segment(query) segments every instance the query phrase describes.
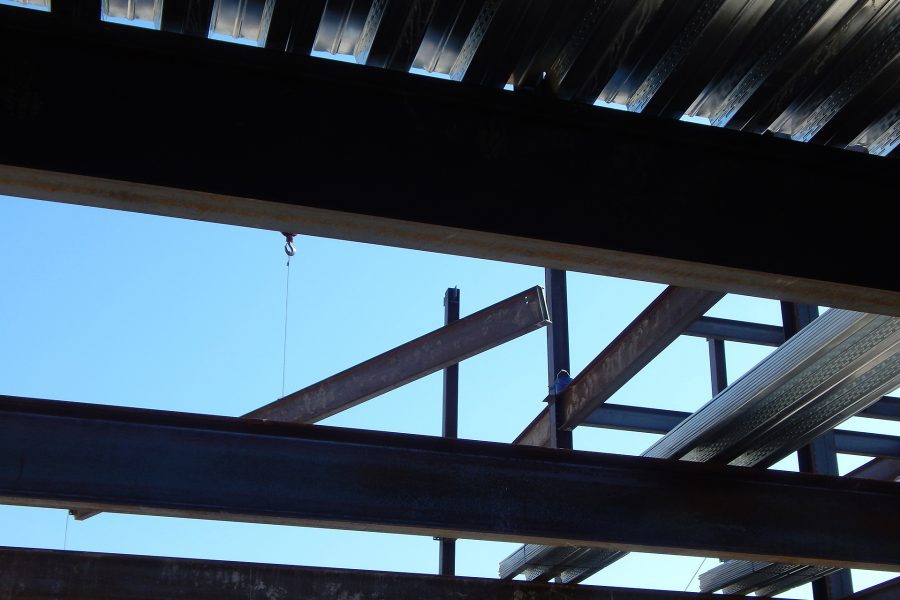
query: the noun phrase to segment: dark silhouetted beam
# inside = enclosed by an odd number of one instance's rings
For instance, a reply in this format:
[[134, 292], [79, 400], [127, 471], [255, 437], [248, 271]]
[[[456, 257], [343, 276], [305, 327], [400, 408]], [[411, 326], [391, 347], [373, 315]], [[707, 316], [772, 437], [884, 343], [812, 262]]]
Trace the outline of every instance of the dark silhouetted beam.
[[[660, 434], [665, 434], [691, 414], [686, 412], [606, 403], [596, 410], [581, 424], [585, 426]], [[894, 445], [900, 438], [839, 430], [834, 433], [841, 439], [837, 448], [839, 452], [876, 456], [878, 450], [887, 450], [890, 457], [894, 451]], [[856, 416], [871, 417], [873, 412], [879, 412], [881, 403], [896, 401], [891, 397], [885, 397]], [[860, 452], [865, 448], [872, 452]]]
[[313, 423], [440, 370], [549, 324], [549, 317], [542, 288], [536, 287], [525, 291], [443, 327], [253, 411], [247, 414], [245, 418], [308, 423]]
[[0, 502], [8, 504], [339, 528], [449, 537], [487, 539], [781, 561], [890, 570], [900, 566], [899, 496], [893, 483], [769, 471], [431, 437], [64, 402], [3, 397], [0, 402]]
[[900, 459], [900, 437], [888, 435], [853, 431], [835, 430], [834, 434], [836, 451], [840, 453], [855, 455]]
[[[4, 143], [0, 149], [0, 193], [390, 245], [819, 304], [885, 314], [900, 314], [900, 280], [871, 256], [893, 256], [892, 238], [900, 207], [879, 202], [900, 187], [900, 168], [878, 157], [636, 115], [526, 94], [516, 94], [395, 72], [159, 32], [66, 20], [2, 5], [0, 15], [0, 53], [28, 58], [5, 64], [1, 82], [7, 101], [0, 104]], [[746, 242], [771, 226], [770, 214], [806, 225], [774, 244], [746, 251]], [[805, 197], [856, 197], [852, 209], [808, 211], [793, 199]], [[758, 207], [734, 220], [720, 211], [723, 197], [733, 204]], [[584, 198], [596, 198], [604, 219], [582, 219]], [[141, 131], [120, 126], [141, 115]], [[234, 144], [263, 135], [267, 144]], [[542, 205], [554, 197], [554, 212], [529, 207]], [[841, 239], [841, 244], [821, 245], [820, 239]], [[173, 98], [191, 98], [171, 109]]]
[[857, 416], [894, 421], [900, 420], [900, 398], [889, 396], [885, 396]]
[[887, 481], [893, 481], [900, 478], [900, 460], [896, 459], [877, 458], [859, 467], [846, 475], [849, 477], [854, 477]]
[[[558, 428], [570, 430], [584, 422], [589, 416], [645, 366], [684, 332], [686, 328], [721, 299], [723, 294], [690, 289], [670, 287], [665, 290], [576, 377], [557, 399], [561, 412]], [[547, 421], [550, 413], [542, 413], [544, 418], [540, 417], [531, 423], [515, 442], [520, 444], [547, 445], [542, 432], [550, 430]]]
[[900, 578], [895, 578], [883, 583], [861, 591], [843, 600], [895, 600], [900, 597]]
[[718, 340], [756, 344], [776, 347], [785, 342], [783, 328], [778, 326], [747, 322], [711, 317], [702, 317], [693, 323], [684, 331], [684, 335], [688, 335]]
[[586, 586], [565, 586], [471, 578], [453, 578], [401, 573], [305, 567], [191, 559], [12, 548], [0, 548], [0, 598], [114, 598], [118, 600], [145, 600], [149, 598], [164, 598], [178, 600], [256, 600], [266, 598], [301, 598], [305, 600], [339, 600], [350, 598], [357, 600], [421, 600], [425, 598], [453, 598], [457, 600], [514, 600], [526, 598], [551, 598], [558, 600], [737, 600], [741, 597], [653, 590]]
[[667, 433], [691, 414], [686, 412], [622, 405], [610, 404], [606, 403], [595, 410], [581, 425], [587, 426], [659, 434]]

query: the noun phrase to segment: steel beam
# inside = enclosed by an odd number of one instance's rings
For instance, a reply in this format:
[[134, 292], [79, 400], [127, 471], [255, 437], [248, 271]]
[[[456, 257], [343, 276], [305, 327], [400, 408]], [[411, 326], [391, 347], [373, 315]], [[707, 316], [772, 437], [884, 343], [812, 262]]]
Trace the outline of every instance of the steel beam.
[[[682, 332], [715, 304], [724, 294], [690, 289], [669, 287], [659, 296], [577, 376], [558, 398], [561, 412], [558, 427], [570, 430], [582, 423], [600, 406], [679, 336]], [[550, 431], [546, 421], [550, 413], [542, 413], [546, 417], [534, 420], [517, 439], [515, 443], [525, 443], [544, 442], [543, 431]]]
[[900, 437], [888, 435], [853, 431], [835, 430], [833, 434], [835, 439], [835, 446], [838, 453], [876, 457], [900, 459]]
[[0, 598], [114, 598], [118, 600], [145, 600], [150, 597], [180, 600], [258, 600], [274, 598], [301, 598], [305, 600], [339, 600], [350, 598], [357, 600], [420, 600], [424, 598], [453, 598], [457, 600], [515, 600], [525, 598], [552, 598], [556, 600], [736, 600], [740, 597], [666, 591], [587, 586], [561, 586], [471, 578], [451, 578], [401, 573], [305, 567], [251, 563], [49, 550], [0, 548]]
[[[667, 433], [692, 413], [686, 412], [606, 403], [593, 412], [582, 424], [586, 426], [661, 434]], [[900, 441], [900, 437], [839, 430], [834, 432], [836, 436], [837, 451], [841, 453], [878, 456], [880, 452], [887, 456], [891, 456], [896, 453], [896, 446]], [[856, 416], [865, 417], [872, 417], [874, 413], [880, 412], [880, 405], [887, 400], [896, 400], [890, 397], [885, 397]]]
[[313, 423], [490, 349], [547, 325], [549, 321], [548, 313], [542, 289], [535, 287], [520, 293], [326, 379], [248, 413], [245, 418]]
[[852, 472], [847, 474], [848, 477], [854, 477], [879, 480], [884, 481], [894, 481], [900, 478], [900, 460], [894, 459], [876, 458], [861, 466]]
[[585, 426], [632, 431], [657, 434], [666, 434], [691, 414], [686, 412], [606, 403], [594, 411], [581, 425]]
[[900, 567], [899, 525], [896, 519], [900, 506], [895, 484], [889, 483], [500, 444], [106, 406], [4, 397], [0, 403], [0, 502], [9, 504], [326, 527], [563, 545], [593, 546], [692, 555], [710, 555], [891, 570]]
[[884, 396], [878, 402], [867, 409], [858, 416], [864, 416], [870, 418], [881, 419], [895, 421], [900, 421], [900, 398], [888, 396]]
[[[900, 186], [900, 172], [889, 159], [651, 118], [525, 94], [513, 94], [443, 81], [155, 31], [82, 23], [3, 6], [0, 15], [0, 56], [18, 56], [0, 74], [7, 101], [0, 104], [4, 140], [0, 150], [0, 193], [391, 245], [806, 302], [886, 314], [900, 314], [900, 282], [872, 256], [893, 256], [892, 237], [900, 208], [880, 203]], [[745, 242], [770, 226], [767, 214], [808, 225], [772, 246], [745, 252]], [[852, 209], [811, 213], [792, 200], [800, 193], [810, 197], [855, 197]], [[720, 209], [722, 199], [760, 209], [728, 221]], [[583, 198], [599, 198], [602, 221], [572, 218], [583, 210]], [[717, 175], [698, 185], [696, 164]], [[235, 145], [234, 139], [258, 139], [263, 134], [271, 143]], [[523, 208], [544, 203], [554, 197], [556, 211]], [[120, 127], [141, 114], [141, 131]], [[171, 111], [173, 95], [193, 99]], [[843, 243], [823, 246], [820, 239], [841, 239]], [[404, 185], [396, 186], [397, 172], [404, 172]]]
[[739, 342], [777, 347], [785, 341], [783, 327], [777, 326], [704, 316], [700, 318], [689, 326], [682, 334], [716, 340]]
[[896, 600], [900, 595], [900, 577], [898, 577], [861, 591], [846, 598], [843, 600]]

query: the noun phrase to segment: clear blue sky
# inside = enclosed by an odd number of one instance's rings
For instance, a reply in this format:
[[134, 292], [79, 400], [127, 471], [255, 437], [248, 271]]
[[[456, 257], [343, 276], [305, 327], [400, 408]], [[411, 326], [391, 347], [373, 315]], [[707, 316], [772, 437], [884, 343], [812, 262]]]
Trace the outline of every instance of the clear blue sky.
[[[279, 233], [0, 196], [0, 394], [237, 416], [281, 396], [286, 267]], [[286, 386], [288, 393], [441, 326], [445, 288], [459, 286], [464, 316], [543, 281], [543, 269], [317, 238], [299, 237], [291, 269]], [[78, 523], [67, 519], [64, 511], [0, 506], [0, 545], [53, 548], [71, 549], [431, 573], [437, 568], [437, 542], [422, 537], [107, 514]], [[509, 443], [540, 410], [546, 391], [546, 335], [540, 330], [463, 363], [460, 370], [460, 437]], [[569, 294], [573, 372], [577, 373], [664, 288], [660, 285], [570, 273]], [[683, 336], [611, 400], [618, 403], [694, 411], [710, 398], [706, 341]], [[323, 424], [440, 435], [441, 375], [435, 374], [326, 420]], [[702, 559], [633, 553], [588, 581], [597, 584], [684, 589]], [[582, 428], [575, 432], [575, 448], [634, 454], [642, 452], [658, 436]], [[518, 544], [460, 541], [458, 573], [496, 578], [498, 562]], [[780, 324], [778, 302], [729, 295], [709, 315]], [[764, 357], [771, 349], [728, 343], [728, 379], [733, 380]], [[896, 424], [854, 418], [854, 428], [898, 434]], [[891, 577], [887, 574], [854, 572], [857, 589]], [[865, 461], [852, 457], [841, 457], [844, 472]], [[802, 588], [785, 596], [806, 599], [810, 591]], [[797, 468], [789, 458], [780, 467]]]

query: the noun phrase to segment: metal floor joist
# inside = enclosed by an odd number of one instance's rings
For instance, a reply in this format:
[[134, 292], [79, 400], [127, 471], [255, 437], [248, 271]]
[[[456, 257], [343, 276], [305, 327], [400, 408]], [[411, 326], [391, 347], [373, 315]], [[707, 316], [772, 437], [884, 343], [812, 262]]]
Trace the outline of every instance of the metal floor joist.
[[[679, 423], [645, 452], [643, 456], [745, 466], [769, 466], [841, 422], [865, 409], [900, 384], [900, 319], [832, 309], [817, 319], [700, 409]], [[557, 548], [525, 546], [505, 559], [500, 566], [500, 577], [509, 578], [524, 572], [529, 579], [545, 581], [557, 576], [565, 583], [580, 581], [623, 556], [621, 552], [584, 548]]]

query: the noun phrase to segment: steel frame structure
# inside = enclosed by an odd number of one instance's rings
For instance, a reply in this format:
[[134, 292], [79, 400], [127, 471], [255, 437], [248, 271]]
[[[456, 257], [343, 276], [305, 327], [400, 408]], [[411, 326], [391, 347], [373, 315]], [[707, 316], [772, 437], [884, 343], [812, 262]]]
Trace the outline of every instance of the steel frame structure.
[[[787, 92], [768, 98], [751, 82], [765, 76], [804, 97], [791, 105], [796, 137], [846, 146], [863, 127], [874, 147], [887, 144], [898, 128], [885, 112], [900, 96], [896, 82], [897, 2], [848, 9], [835, 31], [809, 30], [824, 50], [793, 46], [801, 33], [770, 27], [750, 36], [761, 15], [728, 2], [662, 2], [650, 18], [625, 2], [584, 2], [585, 15], [572, 20], [550, 2], [530, 2], [523, 18], [513, 2], [455, 3], [425, 0], [372, 0], [353, 51], [368, 70], [308, 58], [315, 44], [342, 44], [340, 35], [319, 31], [329, 21], [361, 18], [342, 2], [274, 3], [263, 38], [266, 50], [210, 43], [206, 38], [216, 3], [209, 0], [164, 1], [157, 33], [99, 23], [100, 0], [56, 0], [49, 16], [0, 5], [0, 56], [6, 57], [0, 80], [0, 193], [545, 266], [546, 304], [540, 287], [460, 319], [458, 290], [447, 290], [444, 328], [239, 419], [0, 397], [0, 502], [72, 509], [80, 519], [102, 510], [430, 534], [440, 539], [440, 574], [452, 576], [456, 537], [704, 555], [799, 565], [898, 569], [900, 437], [829, 431], [800, 455], [806, 475], [573, 452], [571, 430], [580, 425], [664, 433], [686, 418], [680, 412], [611, 406], [604, 402], [681, 334], [708, 339], [712, 395], [726, 388], [724, 341], [778, 346], [814, 318], [814, 303], [900, 317], [900, 283], [871, 256], [891, 256], [898, 209], [879, 200], [897, 189], [900, 177], [894, 161], [747, 133], [775, 124], [784, 134]], [[350, 589], [361, 598], [440, 596], [477, 599], [708, 598], [712, 595], [629, 590], [10, 549], [0, 549], [0, 598], [60, 593], [129, 597], [246, 597], [271, 585], [326, 600]], [[547, 326], [548, 405], [512, 445], [456, 440], [457, 362], [517, 336]], [[583, 371], [569, 381], [566, 270], [663, 282], [670, 286]], [[340, 430], [307, 424], [434, 371], [445, 370], [443, 438]], [[647, 115], [602, 112], [577, 102], [625, 93], [613, 64], [638, 52], [628, 44], [605, 47], [613, 22], [637, 37], [649, 32], [661, 39], [656, 63], [634, 62], [629, 103]], [[711, 318], [703, 315], [728, 291], [785, 300], [783, 327]], [[851, 66], [837, 65], [820, 84], [784, 70], [820, 52], [847, 47], [859, 72], [876, 73], [868, 84], [853, 79]], [[896, 580], [858, 595], [833, 575], [816, 588], [816, 600], [894, 597]], [[702, 109], [722, 99], [710, 119], [729, 120], [728, 129], [702, 128], [659, 118]], [[796, 200], [798, 194], [855, 197], [853, 210], [812, 212]], [[772, 230], [772, 212], [784, 223], [803, 223], [774, 245], [747, 252], [746, 242]], [[755, 62], [735, 57], [710, 32], [732, 32], [762, 53]], [[772, 9], [802, 20], [824, 19], [831, 3], [811, 1]], [[731, 93], [703, 87], [702, 77], [729, 67], [745, 75]], [[835, 451], [876, 457], [850, 477], [836, 477]], [[361, 159], [340, 193], [333, 193], [334, 156]], [[279, 139], [244, 150], [224, 142], [228, 137], [278, 130]], [[297, 486], [285, 461], [300, 449], [314, 486]], [[900, 400], [886, 396], [861, 416], [899, 420]], [[557, 50], [544, 78], [512, 52], [528, 48], [538, 57]], [[417, 78], [404, 72], [417, 65], [445, 72], [471, 86]], [[577, 219], [585, 198], [603, 198], [604, 220]], [[177, 89], [203, 110], [160, 110]], [[723, 198], [759, 208], [737, 220], [722, 213]], [[147, 119], [140, 137], [114, 125], [136, 111]], [[260, 117], [224, 132], [215, 126], [238, 110]], [[228, 459], [229, 478], [210, 480], [203, 465]], [[543, 18], [555, 23], [552, 38], [536, 49], [535, 32]], [[864, 29], [885, 37], [854, 46], [847, 39]], [[99, 144], [83, 147], [98, 123], [107, 123]], [[716, 174], [701, 183], [689, 173], [699, 164]], [[538, 212], [522, 207], [551, 199], [552, 210]], [[436, 40], [431, 54], [416, 52], [424, 40]], [[132, 459], [145, 466], [140, 478], [128, 468]], [[229, 81], [233, 94], [218, 95], [220, 81]], [[511, 79], [522, 94], [499, 91]], [[262, 487], [274, 492], [264, 498], [247, 491]], [[395, 186], [400, 165], [409, 184]], [[223, 576], [241, 583], [224, 590]], [[831, 119], [846, 107], [853, 117]]]

